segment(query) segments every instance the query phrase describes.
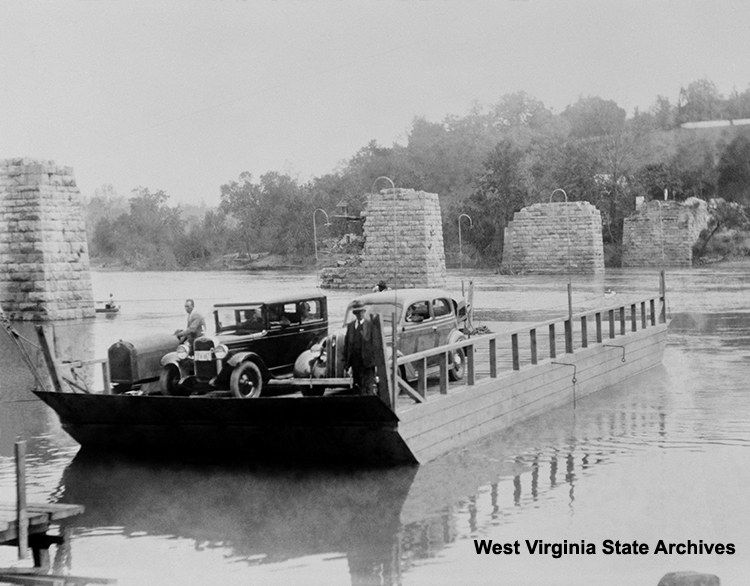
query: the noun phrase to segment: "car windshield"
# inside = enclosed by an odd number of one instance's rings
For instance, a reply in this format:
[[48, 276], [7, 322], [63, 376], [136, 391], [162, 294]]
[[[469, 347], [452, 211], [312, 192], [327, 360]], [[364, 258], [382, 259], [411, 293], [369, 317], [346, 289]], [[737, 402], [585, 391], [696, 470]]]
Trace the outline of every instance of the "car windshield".
[[261, 303], [256, 305], [244, 305], [240, 307], [220, 307], [215, 309], [215, 313], [217, 332], [227, 331], [250, 332], [261, 332], [265, 327], [265, 321], [263, 316]]
[[[366, 304], [366, 315], [378, 314], [380, 316], [381, 324], [385, 329], [387, 334], [392, 327], [392, 315], [395, 310], [397, 322], [399, 321], [402, 310], [402, 304], [384, 303], [379, 303], [377, 304]], [[354, 315], [351, 310], [352, 309], [348, 307], [345, 320], [345, 325], [354, 320]]]

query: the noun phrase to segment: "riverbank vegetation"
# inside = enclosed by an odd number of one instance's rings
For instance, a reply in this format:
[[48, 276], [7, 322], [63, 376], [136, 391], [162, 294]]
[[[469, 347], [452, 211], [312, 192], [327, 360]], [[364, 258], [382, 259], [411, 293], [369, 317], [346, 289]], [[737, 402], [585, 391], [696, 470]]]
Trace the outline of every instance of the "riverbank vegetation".
[[447, 264], [458, 264], [458, 218], [468, 213], [473, 227], [462, 227], [463, 266], [497, 267], [502, 259], [504, 229], [516, 211], [531, 203], [549, 201], [554, 190], [563, 188], [569, 200], [588, 200], [602, 212], [607, 265], [618, 266], [624, 218], [634, 212], [636, 197], [681, 200], [694, 196], [711, 202], [712, 222], [695, 249], [698, 259], [750, 254], [747, 207], [750, 203], [750, 125], [684, 127], [689, 122], [750, 119], [750, 89], [722, 96], [711, 81], [703, 79], [683, 87], [674, 103], [661, 95], [647, 111], [637, 110], [630, 115], [613, 100], [584, 96], [557, 114], [523, 91], [506, 95], [493, 105], [475, 104], [465, 116], [449, 115], [439, 123], [416, 117], [407, 133], [406, 144], [380, 145], [372, 140], [333, 172], [302, 182], [286, 173], [271, 171], [257, 177], [238, 169], [238, 177], [220, 186], [221, 200], [219, 207], [171, 206], [167, 192], [140, 186], [127, 197], [105, 185], [85, 200], [90, 253], [94, 264], [141, 269], [216, 268], [246, 267], [271, 254], [289, 266], [314, 266], [317, 245], [320, 260], [352, 241], [345, 235], [361, 233], [361, 223], [348, 219], [362, 211], [368, 193], [390, 186], [378, 177], [389, 177], [397, 186], [440, 194]]

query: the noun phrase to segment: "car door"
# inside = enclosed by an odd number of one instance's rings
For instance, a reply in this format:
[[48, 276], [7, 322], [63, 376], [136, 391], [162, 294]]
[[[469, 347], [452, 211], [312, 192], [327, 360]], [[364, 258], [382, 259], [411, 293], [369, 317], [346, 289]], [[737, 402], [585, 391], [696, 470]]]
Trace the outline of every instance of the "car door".
[[407, 306], [405, 314], [399, 347], [403, 354], [412, 354], [432, 347], [434, 337], [432, 328], [433, 322], [430, 312], [430, 304], [429, 300], [421, 300], [413, 302]]
[[327, 332], [326, 310], [324, 301], [319, 298], [313, 298], [297, 302], [297, 312], [299, 324], [298, 334], [292, 342], [295, 355], [295, 361], [297, 356], [306, 350], [314, 343], [320, 341], [326, 336]]
[[302, 350], [298, 350], [299, 319], [295, 302], [267, 304], [268, 326], [267, 335], [264, 340], [263, 353], [262, 358], [271, 371], [276, 374], [290, 369], [299, 354]]
[[448, 343], [450, 335], [456, 326], [456, 322], [452, 302], [446, 298], [440, 297], [432, 300], [433, 325], [435, 338], [434, 342], [434, 346], [444, 345]]

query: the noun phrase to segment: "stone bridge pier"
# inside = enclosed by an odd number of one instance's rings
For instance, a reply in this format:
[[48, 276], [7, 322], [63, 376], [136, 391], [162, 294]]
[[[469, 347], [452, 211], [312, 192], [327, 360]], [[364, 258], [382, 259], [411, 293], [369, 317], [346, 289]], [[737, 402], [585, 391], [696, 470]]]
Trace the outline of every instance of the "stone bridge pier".
[[71, 167], [57, 166], [54, 161], [25, 158], [0, 160], [0, 306], [9, 319], [43, 321], [93, 317], [95, 313], [89, 266], [89, 257], [81, 198]]
[[693, 247], [699, 239], [701, 232], [708, 227], [709, 217], [707, 203], [697, 198], [689, 198], [683, 202], [654, 200], [640, 204], [634, 214], [624, 220], [622, 267], [648, 267], [667, 266], [688, 267], [692, 266], [693, 256]]
[[381, 280], [385, 280], [391, 288], [445, 287], [447, 280], [442, 228], [442, 219], [438, 195], [411, 189], [395, 188], [368, 195], [366, 208], [363, 214], [365, 219], [363, 229], [365, 240], [364, 250], [354, 265], [323, 269], [321, 273], [322, 287], [334, 289], [369, 289]]
[[519, 210], [505, 229], [502, 268], [510, 273], [535, 274], [564, 274], [569, 272], [583, 274], [604, 273], [604, 259], [601, 214], [596, 207], [585, 201], [537, 203]]

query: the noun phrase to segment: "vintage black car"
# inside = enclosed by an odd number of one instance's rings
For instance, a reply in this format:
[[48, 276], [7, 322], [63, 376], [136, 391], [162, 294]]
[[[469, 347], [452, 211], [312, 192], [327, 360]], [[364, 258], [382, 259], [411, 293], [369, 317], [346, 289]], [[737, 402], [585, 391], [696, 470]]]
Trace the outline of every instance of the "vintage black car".
[[328, 329], [327, 298], [315, 293], [310, 295], [290, 294], [252, 302], [215, 304], [214, 309], [215, 335], [205, 335], [196, 339], [191, 347], [188, 343], [179, 345], [177, 349], [163, 357], [160, 384], [162, 392], [171, 395], [199, 394], [219, 390], [230, 390], [235, 397], [252, 398], [260, 396], [264, 389], [264, 385], [269, 379], [292, 376], [295, 361], [300, 354], [316, 343], [325, 339]]

